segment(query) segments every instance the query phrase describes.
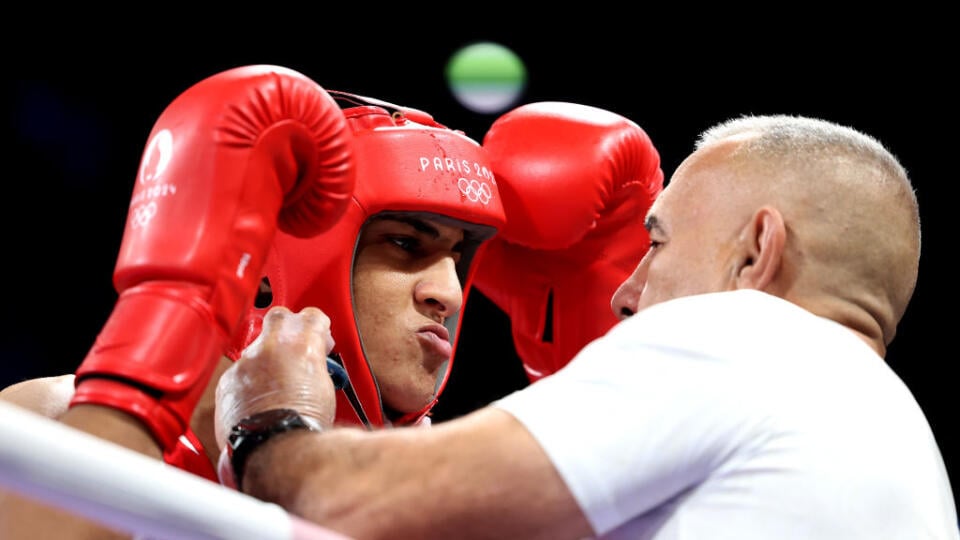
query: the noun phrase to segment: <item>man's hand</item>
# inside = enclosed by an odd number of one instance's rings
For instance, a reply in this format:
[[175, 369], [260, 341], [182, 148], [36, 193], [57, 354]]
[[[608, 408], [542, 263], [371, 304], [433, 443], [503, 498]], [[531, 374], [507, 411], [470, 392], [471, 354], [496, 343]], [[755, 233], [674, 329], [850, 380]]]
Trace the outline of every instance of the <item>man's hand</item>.
[[218, 447], [223, 449], [230, 429], [242, 419], [258, 412], [282, 408], [295, 409], [305, 416], [312, 417], [325, 427], [332, 426], [335, 413], [335, 389], [327, 368], [327, 356], [335, 345], [330, 330], [330, 320], [321, 310], [309, 307], [295, 314], [285, 307], [278, 306], [271, 309], [264, 318], [262, 333], [243, 352], [239, 360], [221, 376], [216, 391], [216, 435]]

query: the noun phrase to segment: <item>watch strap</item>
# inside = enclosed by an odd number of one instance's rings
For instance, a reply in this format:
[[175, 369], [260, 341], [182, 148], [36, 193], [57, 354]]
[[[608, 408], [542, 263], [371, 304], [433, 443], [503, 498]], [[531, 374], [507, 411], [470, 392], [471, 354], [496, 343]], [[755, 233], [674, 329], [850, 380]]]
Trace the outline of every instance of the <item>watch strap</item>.
[[247, 461], [252, 453], [270, 439], [279, 434], [295, 430], [323, 431], [321, 424], [312, 418], [304, 416], [294, 409], [272, 409], [254, 414], [243, 419], [231, 428], [225, 448], [233, 479], [233, 483], [239, 492], [241, 488], [241, 484]]

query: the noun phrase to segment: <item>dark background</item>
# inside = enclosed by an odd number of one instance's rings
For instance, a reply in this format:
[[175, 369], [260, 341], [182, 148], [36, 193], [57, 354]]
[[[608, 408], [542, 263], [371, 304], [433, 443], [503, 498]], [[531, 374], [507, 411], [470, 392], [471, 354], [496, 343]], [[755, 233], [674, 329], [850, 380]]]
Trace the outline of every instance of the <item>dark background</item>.
[[[115, 25], [70, 23], [71, 14], [60, 13], [60, 26], [26, 13], [8, 18], [9, 31], [22, 24], [20, 38], [5, 37], [6, 126], [4, 232], [6, 306], [0, 386], [27, 378], [72, 372], [85, 355], [117, 299], [111, 280], [137, 167], [149, 130], [166, 105], [190, 85], [221, 70], [248, 64], [278, 64], [301, 71], [325, 88], [350, 91], [429, 111], [441, 122], [480, 140], [496, 115], [476, 114], [460, 106], [448, 89], [442, 72], [448, 58], [463, 45], [488, 39], [511, 47], [524, 61], [529, 73], [523, 101], [564, 100], [610, 109], [639, 122], [657, 145], [667, 177], [692, 148], [696, 134], [713, 123], [742, 113], [794, 113], [826, 118], [867, 131], [889, 146], [910, 172], [918, 191], [924, 230], [920, 277], [917, 292], [888, 355], [888, 362], [913, 391], [932, 424], [955, 485], [960, 481], [960, 448], [956, 443], [954, 349], [946, 327], [955, 325], [953, 283], [947, 279], [957, 227], [954, 219], [956, 47], [953, 31], [938, 28], [935, 13], [920, 27], [901, 14], [857, 26], [857, 32], [818, 21], [796, 32], [775, 24], [734, 25], [721, 32], [693, 32], [677, 21], [663, 20], [657, 38], [649, 33], [650, 20], [638, 21], [615, 15], [601, 27], [584, 20], [567, 27], [542, 20], [510, 30], [494, 30], [482, 21], [460, 18], [429, 21], [398, 13], [333, 17], [258, 13], [239, 23], [212, 18], [201, 21], [190, 11], [146, 25], [151, 13]], [[510, 347], [506, 319], [478, 294], [464, 316], [475, 323], [464, 337], [452, 378], [436, 412], [438, 419], [454, 417], [524, 383], [522, 373]]]

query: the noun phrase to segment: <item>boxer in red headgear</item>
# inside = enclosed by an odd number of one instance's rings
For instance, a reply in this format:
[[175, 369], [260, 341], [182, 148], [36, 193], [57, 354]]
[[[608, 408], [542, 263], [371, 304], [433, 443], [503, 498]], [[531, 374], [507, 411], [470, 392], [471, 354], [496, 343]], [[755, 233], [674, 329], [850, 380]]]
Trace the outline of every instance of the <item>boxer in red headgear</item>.
[[[355, 188], [346, 210], [333, 227], [307, 241], [278, 230], [261, 271], [261, 288], [252, 310], [248, 313], [227, 354], [233, 359], [259, 334], [262, 317], [270, 306], [283, 305], [296, 312], [306, 306], [318, 306], [331, 318], [336, 354], [350, 381], [338, 394], [338, 422], [373, 427], [424, 422], [446, 383], [459, 330], [459, 312], [471, 286], [475, 256], [480, 244], [505, 224], [504, 211], [484, 149], [461, 132], [443, 126], [426, 113], [351, 94], [328, 91], [340, 105], [352, 135], [351, 145], [356, 168]], [[217, 450], [213, 430], [213, 391], [220, 373], [232, 363], [226, 356], [214, 372], [210, 384], [196, 407], [190, 429], [163, 459], [168, 463], [215, 481]], [[72, 394], [73, 375], [28, 380], [2, 391], [0, 396], [52, 417], [60, 414]]]
[[[279, 233], [266, 263], [261, 295], [231, 356], [235, 358], [259, 333], [263, 316], [271, 306], [282, 305], [296, 312], [307, 306], [317, 306], [330, 317], [335, 345], [334, 356], [345, 369], [350, 383], [338, 393], [337, 422], [377, 426], [420, 423], [432, 409], [447, 380], [459, 327], [459, 311], [471, 288], [473, 258], [480, 244], [504, 225], [503, 208], [486, 154], [477, 142], [436, 122], [429, 114], [348, 93], [329, 92], [341, 105], [354, 136], [353, 149], [358, 162], [355, 192], [346, 213], [329, 231], [306, 240]], [[417, 246], [397, 245], [412, 240]]]

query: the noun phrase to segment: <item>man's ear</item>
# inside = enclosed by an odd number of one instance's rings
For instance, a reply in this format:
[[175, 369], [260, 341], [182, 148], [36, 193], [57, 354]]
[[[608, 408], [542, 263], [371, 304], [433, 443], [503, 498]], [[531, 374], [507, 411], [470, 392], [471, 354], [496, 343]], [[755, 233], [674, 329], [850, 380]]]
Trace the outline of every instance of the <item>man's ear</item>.
[[782, 266], [784, 248], [786, 240], [786, 230], [782, 215], [777, 209], [769, 206], [764, 206], [757, 210], [743, 232], [744, 244], [746, 251], [737, 275], [737, 288], [763, 290], [775, 279]]

